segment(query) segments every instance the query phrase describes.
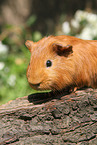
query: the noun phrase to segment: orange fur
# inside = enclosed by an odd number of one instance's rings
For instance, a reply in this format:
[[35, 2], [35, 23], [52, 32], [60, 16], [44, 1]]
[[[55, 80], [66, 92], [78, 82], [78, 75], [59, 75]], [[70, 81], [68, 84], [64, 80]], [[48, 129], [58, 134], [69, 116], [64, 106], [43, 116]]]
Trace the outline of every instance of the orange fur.
[[[53, 36], [45, 37], [39, 41], [38, 42], [26, 41], [26, 45], [29, 49], [31, 53], [31, 56], [30, 63], [27, 70], [27, 78], [30, 85], [33, 89], [42, 90], [59, 90], [63, 89], [67, 87], [78, 87], [78, 88], [86, 86], [89, 87], [97, 88], [97, 40], [83, 40], [75, 37], [62, 35], [63, 36]], [[52, 66], [48, 67], [46, 65], [47, 60], [49, 60], [52, 62]]]

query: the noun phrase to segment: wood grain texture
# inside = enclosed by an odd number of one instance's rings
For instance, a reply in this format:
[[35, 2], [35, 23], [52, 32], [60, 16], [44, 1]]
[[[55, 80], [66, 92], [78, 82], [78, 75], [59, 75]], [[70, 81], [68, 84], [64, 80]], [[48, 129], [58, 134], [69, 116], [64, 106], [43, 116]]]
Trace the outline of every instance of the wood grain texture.
[[80, 90], [76, 91], [75, 93], [67, 94], [56, 93], [56, 95], [51, 92], [52, 93], [47, 93], [35, 94], [31, 95], [11, 101], [4, 105], [0, 106], [0, 145], [10, 144], [15, 145], [33, 144], [34, 145], [45, 145], [43, 144], [50, 145], [88, 145], [86, 144], [92, 145], [96, 145], [97, 143], [97, 89], [93, 89], [89, 88], [88, 89]]

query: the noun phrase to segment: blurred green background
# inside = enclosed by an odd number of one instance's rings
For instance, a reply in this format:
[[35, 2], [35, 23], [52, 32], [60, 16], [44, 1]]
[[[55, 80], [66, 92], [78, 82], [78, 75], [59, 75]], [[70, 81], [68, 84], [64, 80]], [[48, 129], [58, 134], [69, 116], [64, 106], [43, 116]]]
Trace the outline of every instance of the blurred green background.
[[38, 41], [40, 39], [44, 36], [53, 35], [72, 35], [80, 38], [87, 39], [97, 39], [97, 0], [83, 0], [85, 1], [79, 0], [45, 0], [39, 1], [41, 0], [23, 0], [19, 1], [19, 0], [15, 1], [11, 0], [1, 0], [0, 3], [0, 104], [6, 103], [7, 102], [18, 97], [22, 97], [30, 94], [36, 92], [29, 87], [26, 77], [26, 71], [30, 58], [30, 53], [26, 47], [25, 46], [25, 41], [28, 40]]

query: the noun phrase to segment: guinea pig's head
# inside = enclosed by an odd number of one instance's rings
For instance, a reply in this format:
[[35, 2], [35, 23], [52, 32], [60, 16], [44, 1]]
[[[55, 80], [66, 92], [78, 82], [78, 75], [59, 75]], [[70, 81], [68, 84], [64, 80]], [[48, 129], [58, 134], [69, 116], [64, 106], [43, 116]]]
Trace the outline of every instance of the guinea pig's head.
[[[61, 43], [56, 42], [56, 39], [55, 41], [54, 36], [48, 36], [50, 37], [46, 37], [37, 42], [35, 42], [27, 40], [25, 44], [30, 51], [31, 53], [31, 57], [30, 62], [27, 69], [27, 78], [30, 85], [33, 89], [38, 90], [59, 90], [63, 88], [64, 86], [64, 78], [63, 71], [65, 74], [64, 69], [64, 60], [65, 62], [67, 58], [72, 52], [72, 46], [70, 45], [63, 46]], [[66, 82], [68, 82], [68, 77], [65, 78], [67, 78]], [[67, 74], [65, 75], [69, 75], [68, 71]]]

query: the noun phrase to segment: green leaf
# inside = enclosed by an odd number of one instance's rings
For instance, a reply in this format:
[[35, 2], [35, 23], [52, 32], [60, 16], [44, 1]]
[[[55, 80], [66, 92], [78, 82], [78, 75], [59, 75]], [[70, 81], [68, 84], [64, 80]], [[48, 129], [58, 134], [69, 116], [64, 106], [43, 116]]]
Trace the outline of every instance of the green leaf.
[[33, 16], [30, 16], [26, 23], [28, 27], [29, 26], [30, 26], [34, 24], [37, 18], [35, 15], [31, 15]]
[[36, 31], [34, 32], [32, 38], [33, 36], [33, 41], [35, 41], [35, 42], [41, 39], [42, 38], [42, 34], [38, 31]]

